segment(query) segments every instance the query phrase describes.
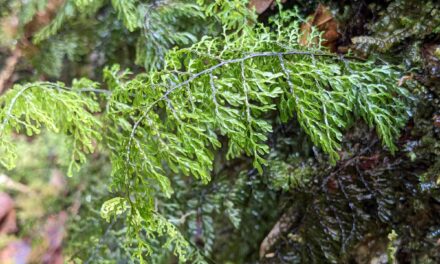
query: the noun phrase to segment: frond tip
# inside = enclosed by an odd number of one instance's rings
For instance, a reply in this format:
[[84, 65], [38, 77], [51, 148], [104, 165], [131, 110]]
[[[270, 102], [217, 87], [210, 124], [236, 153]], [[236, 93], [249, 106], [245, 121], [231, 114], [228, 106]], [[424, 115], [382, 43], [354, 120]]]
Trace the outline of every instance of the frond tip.
[[72, 157], [68, 173], [71, 176], [74, 167], [79, 168], [78, 162], [82, 163], [86, 161], [85, 153], [91, 153], [94, 149], [93, 142], [102, 138], [98, 130], [101, 125], [97, 118], [91, 114], [100, 110], [99, 105], [91, 98], [82, 93], [79, 88], [85, 83], [95, 85], [97, 85], [85, 79], [79, 81], [75, 81], [72, 89], [66, 87], [61, 83], [54, 83], [40, 82], [21, 85], [16, 85], [4, 95], [0, 99], [0, 103], [3, 107], [0, 110], [0, 144], [1, 156], [0, 163], [7, 168], [12, 169], [15, 163], [15, 148], [11, 141], [10, 134], [13, 132], [24, 132], [29, 136], [40, 133], [42, 127], [57, 133], [62, 133], [70, 136], [72, 147]]

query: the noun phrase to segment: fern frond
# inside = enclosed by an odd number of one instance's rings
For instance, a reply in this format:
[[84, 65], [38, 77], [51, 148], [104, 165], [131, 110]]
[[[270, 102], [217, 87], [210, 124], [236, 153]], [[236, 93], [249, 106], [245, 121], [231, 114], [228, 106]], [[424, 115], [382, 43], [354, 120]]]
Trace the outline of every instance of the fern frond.
[[50, 39], [50, 41], [45, 41], [41, 47], [40, 52], [31, 57], [30, 60], [34, 67], [37, 71], [48, 75], [52, 77], [57, 77], [61, 74], [65, 60], [74, 61], [81, 55], [87, 51], [87, 46], [82, 38], [77, 35], [73, 34], [66, 34], [63, 36], [55, 36]]
[[[128, 236], [136, 239], [137, 250], [135, 254], [141, 261], [153, 251], [150, 241], [167, 234], [165, 247], [173, 247], [182, 262], [189, 259], [188, 243], [173, 224], [157, 213], [157, 193], [169, 198], [173, 192], [169, 178], [173, 174], [193, 176], [206, 184], [210, 179], [215, 154], [224, 142], [228, 144], [226, 156], [230, 159], [245, 156], [252, 158], [254, 167], [262, 174], [269, 148], [266, 142], [272, 130], [271, 121], [275, 113], [284, 122], [298, 121], [300, 127], [315, 145], [327, 153], [332, 164], [338, 160], [343, 134], [353, 120], [361, 118], [377, 131], [383, 142], [392, 152], [396, 149], [393, 141], [406, 122], [409, 97], [408, 92], [396, 84], [398, 72], [388, 65], [359, 61], [348, 56], [344, 58], [324, 51], [318, 45], [308, 48], [299, 45], [300, 31], [298, 22], [285, 24], [289, 14], [284, 14], [273, 26], [274, 32], [262, 25], [249, 25], [250, 16], [246, 13], [245, 1], [237, 0], [220, 5], [221, 1], [210, 2], [208, 13], [219, 13], [218, 19], [224, 24], [224, 35], [217, 37], [205, 37], [191, 47], [157, 52], [157, 47], [167, 49], [176, 44], [187, 44], [195, 40], [189, 35], [176, 35], [163, 42], [153, 34], [164, 36], [175, 32], [176, 27], [155, 25], [153, 30], [146, 33], [154, 47], [140, 60], [147, 60], [159, 56], [147, 73], [131, 76], [129, 71], [121, 72], [119, 65], [106, 69], [103, 76], [111, 90], [103, 119], [107, 128], [105, 138], [111, 153], [113, 189], [120, 196], [105, 203], [102, 210], [104, 217], [108, 219], [125, 213], [128, 224]], [[85, 162], [85, 153], [93, 151], [92, 140], [100, 140], [100, 121], [91, 114], [100, 110], [93, 96], [85, 96], [80, 87], [98, 87], [92, 81], [80, 80], [70, 90], [62, 84], [42, 83], [18, 85], [2, 98], [0, 149], [7, 153], [1, 162], [8, 167], [12, 167], [13, 151], [11, 141], [2, 136], [8, 133], [26, 130], [29, 135], [38, 133], [41, 126], [71, 136], [73, 147], [71, 168], [77, 161]], [[150, 22], [141, 24], [140, 17], [147, 17], [147, 10], [137, 10], [140, 4], [134, 0], [127, 1], [113, 0], [112, 5], [128, 30], [152, 29]], [[224, 205], [232, 222], [238, 226], [239, 219], [232, 203], [225, 201]], [[51, 36], [60, 28], [55, 20], [51, 29], [41, 35], [41, 39]], [[200, 10], [194, 6], [184, 5], [198, 15]], [[75, 1], [79, 4], [88, 4], [90, 1]]]
[[[414, 97], [405, 89], [396, 85], [395, 80], [399, 78], [396, 72], [387, 67], [382, 68], [375, 68], [361, 76], [356, 73], [352, 73], [358, 80], [353, 85], [355, 94], [354, 95], [357, 100], [356, 109], [358, 113], [371, 127], [375, 127], [377, 134], [393, 154], [397, 149], [394, 143], [394, 139], [400, 134], [400, 130], [402, 126], [396, 126], [396, 124], [404, 124], [411, 114], [405, 102], [394, 98], [406, 98], [410, 100]], [[379, 80], [385, 80], [380, 84]], [[354, 72], [357, 68], [354, 66]]]
[[189, 31], [181, 25], [182, 22], [191, 23], [191, 28], [202, 28], [198, 24], [203, 23], [204, 17], [202, 7], [191, 3], [191, 1], [178, 1], [174, 2], [162, 2], [150, 4], [141, 4], [138, 9], [141, 22], [140, 26], [142, 33], [137, 42], [136, 57], [136, 64], [142, 65], [148, 70], [162, 69], [165, 55], [170, 48], [177, 47], [184, 47], [196, 42], [197, 38], [194, 31]]
[[305, 49], [298, 44], [299, 34], [298, 23], [291, 26], [278, 27], [279, 32], [271, 32], [263, 27], [245, 28], [238, 34], [225, 35], [221, 38], [205, 38], [190, 48], [173, 50], [166, 55], [164, 70], [141, 74], [130, 80], [118, 77], [119, 68], [107, 69], [106, 75], [113, 92], [108, 114], [110, 120], [126, 120], [113, 135], [117, 155], [113, 155], [114, 173], [114, 187], [125, 191], [132, 211], [141, 210], [143, 220], [148, 222], [155, 209], [151, 194], [157, 191], [169, 196], [172, 191], [167, 175], [174, 174], [191, 175], [205, 182], [209, 181], [215, 150], [221, 147], [218, 135], [225, 136], [228, 140], [227, 158], [234, 158], [244, 155], [254, 158], [253, 166], [262, 172], [268, 150], [266, 139], [272, 128], [267, 116], [277, 110], [284, 123], [295, 117], [313, 142], [329, 155], [330, 162], [336, 163], [344, 132], [354, 119], [362, 118], [376, 128], [384, 144], [393, 152], [394, 148], [393, 140], [407, 118], [408, 93], [401, 87], [397, 86], [397, 72], [389, 66], [370, 62], [361, 62], [349, 57], [343, 58], [316, 48]]
[[118, 15], [118, 18], [122, 20], [129, 31], [133, 31], [139, 27], [139, 17], [137, 11], [137, 7], [138, 1], [136, 0], [112, 0], [112, 5], [116, 11]]
[[[239, 156], [243, 153], [254, 157], [254, 165], [261, 170], [260, 165], [264, 162], [262, 156], [267, 153], [266, 134], [271, 131], [270, 124], [260, 117], [276, 108], [273, 99], [280, 98], [279, 108], [284, 121], [296, 115], [302, 127], [310, 136], [313, 142], [329, 154], [333, 161], [337, 160], [343, 130], [352, 116], [356, 115], [355, 106], [364, 109], [359, 115], [368, 121], [375, 118], [377, 122], [382, 122], [381, 116], [374, 118], [372, 111], [365, 111], [365, 102], [372, 105], [377, 95], [372, 91], [362, 91], [371, 96], [358, 101], [354, 92], [356, 85], [361, 88], [365, 85], [371, 89], [380, 89], [387, 86], [398, 96], [381, 98], [381, 106], [370, 107], [374, 111], [390, 112], [387, 102], [400, 107], [394, 110], [402, 119], [394, 119], [394, 126], [401, 125], [404, 118], [402, 95], [406, 95], [403, 90], [384, 80], [371, 78], [377, 71], [372, 64], [365, 63], [357, 69], [356, 74], [344, 73], [344, 63], [339, 62], [328, 53], [298, 50], [284, 51], [261, 51], [267, 49], [264, 39], [252, 39], [253, 35], [247, 35], [234, 42], [228, 41], [219, 53], [234, 52], [227, 45], [246, 46], [245, 41], [256, 43], [250, 50], [241, 52], [251, 54], [233, 59], [224, 59], [213, 53], [214, 49], [224, 44], [213, 41], [205, 40], [205, 56], [194, 55], [191, 49], [171, 53], [170, 57], [175, 56], [193, 58], [185, 67], [191, 72], [197, 72], [197, 67], [205, 68], [196, 74], [175, 74], [181, 66], [176, 64], [177, 58], [171, 58], [168, 71], [139, 76], [124, 86], [133, 92], [141, 86], [144, 94], [142, 104], [133, 106], [143, 113], [135, 122], [129, 137], [126, 153], [129, 161], [131, 151], [145, 149], [152, 151], [149, 155], [158, 155], [175, 171], [179, 168], [185, 174], [191, 174], [203, 179], [209, 179], [208, 173], [211, 167], [211, 150], [205, 146], [219, 147], [215, 134], [218, 132], [229, 137], [229, 146], [228, 157], [233, 158]], [[376, 126], [386, 145], [392, 148], [393, 144], [388, 139], [395, 134], [388, 124], [371, 123]], [[381, 66], [380, 73], [391, 74], [392, 70], [386, 66]], [[149, 165], [154, 168], [161, 168], [156, 160]], [[164, 121], [158, 113], [163, 110], [166, 117]], [[192, 98], [197, 107], [190, 103], [186, 98]], [[200, 45], [193, 48], [200, 54]], [[137, 134], [150, 137], [140, 139]], [[387, 123], [392, 120], [384, 119]]]
[[[97, 11], [102, 7], [109, 6], [113, 9], [115, 14], [122, 23], [124, 27], [116, 29], [123, 32], [128, 31], [138, 35], [136, 43], [136, 56], [135, 63], [144, 66], [147, 70], [163, 68], [165, 54], [170, 49], [177, 46], [181, 47], [188, 46], [197, 41], [198, 36], [204, 29], [203, 24], [207, 22], [204, 12], [204, 7], [185, 0], [179, 1], [154, 1], [146, 3], [135, 0], [126, 1], [118, 0], [113, 0], [108, 3], [101, 0], [67, 0], [49, 24], [37, 32], [33, 38], [33, 42], [44, 47], [51, 44], [52, 38], [58, 34], [62, 26], [68, 24], [75, 24], [75, 21], [86, 16], [97, 16]], [[32, 16], [37, 12], [33, 5], [29, 4], [30, 6], [24, 5], [23, 12], [32, 7], [33, 12], [28, 11]], [[77, 24], [76, 27], [81, 26]]]
[[18, 14], [19, 19], [21, 24], [25, 24], [29, 22], [30, 22], [37, 12], [44, 10], [44, 9], [47, 5], [48, 0], [29, 0], [31, 1], [27, 1], [27, 3], [23, 5]]
[[[190, 245], [177, 228], [161, 215], [156, 213], [151, 214], [130, 207], [130, 203], [125, 198], [117, 197], [105, 202], [101, 210], [102, 217], [109, 221], [113, 218], [125, 213], [129, 214], [131, 223], [130, 228], [133, 228], [130, 234], [136, 234], [136, 242], [138, 246], [137, 252], [135, 254], [141, 262], [145, 261], [144, 258], [145, 255], [151, 255], [153, 252], [149, 242], [149, 240], [158, 237], [166, 236], [166, 240], [162, 247], [168, 249], [172, 248], [175, 255], [179, 257], [179, 262], [187, 262], [193, 253]], [[146, 234], [146, 237], [141, 236], [142, 232]], [[148, 217], [144, 216], [147, 213]]]
[[68, 17], [74, 16], [75, 8], [71, 1], [67, 1], [60, 9], [54, 19], [48, 25], [44, 27], [36, 33], [33, 39], [34, 43], [38, 44], [39, 43], [44, 40], [56, 34], [65, 23]]
[[199, 5], [204, 6], [205, 12], [208, 16], [215, 17], [226, 30], [240, 31], [243, 28], [247, 27], [251, 23], [256, 23], [257, 19], [256, 13], [249, 9], [247, 0], [233, 0], [229, 1], [217, 0], [197, 0]]
[[20, 132], [24, 131], [28, 136], [39, 134], [43, 126], [54, 132], [69, 135], [71, 139], [72, 151], [71, 155], [72, 157], [69, 167], [69, 175], [72, 175], [73, 169], [86, 161], [85, 153], [89, 153], [94, 152], [93, 141], [101, 139], [101, 135], [98, 131], [101, 125], [99, 121], [91, 114], [100, 110], [99, 106], [96, 101], [87, 96], [82, 95], [80, 88], [85, 84], [95, 86], [97, 85], [85, 80], [81, 80], [74, 83], [74, 87], [70, 89], [66, 87], [61, 83], [53, 83], [41, 82], [22, 85], [17, 85], [0, 98], [0, 104], [2, 107], [0, 110], [0, 120], [2, 120], [0, 127], [0, 148], [2, 151], [0, 162], [2, 165], [10, 169], [14, 166], [15, 151], [14, 146], [11, 142], [10, 134], [14, 132]]
[[39, 44], [44, 41], [57, 34], [66, 23], [70, 19], [88, 15], [93, 14], [104, 4], [104, 0], [66, 0], [64, 4], [61, 8], [57, 11], [55, 16], [49, 24], [41, 29], [34, 35], [33, 40], [34, 44]]

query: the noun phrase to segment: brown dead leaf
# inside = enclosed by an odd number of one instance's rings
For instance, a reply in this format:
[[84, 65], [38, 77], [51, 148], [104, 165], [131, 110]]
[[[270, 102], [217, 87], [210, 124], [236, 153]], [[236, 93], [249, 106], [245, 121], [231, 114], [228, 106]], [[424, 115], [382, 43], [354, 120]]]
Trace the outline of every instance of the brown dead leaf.
[[65, 0], [49, 0], [44, 10], [37, 12], [37, 13], [33, 18], [25, 27], [25, 37], [27, 38], [31, 37], [34, 33], [38, 31], [42, 28], [50, 23], [55, 16], [58, 9], [63, 5], [64, 1]]
[[63, 239], [65, 235], [65, 226], [68, 216], [66, 212], [63, 211], [58, 214], [50, 217], [47, 221], [45, 229], [45, 237], [47, 248], [46, 252], [43, 257], [43, 263], [50, 264], [62, 264], [63, 262], [62, 249], [62, 245]]
[[254, 7], [257, 13], [260, 14], [262, 13], [270, 7], [274, 1], [275, 0], [251, 0], [249, 3], [249, 7], [252, 8]]
[[379, 165], [380, 161], [380, 153], [376, 153], [370, 156], [360, 156], [359, 159], [359, 167], [363, 170], [370, 170]]
[[64, 263], [63, 260], [62, 249], [62, 245], [65, 234], [65, 226], [68, 216], [67, 212], [61, 211], [60, 213], [53, 215], [49, 216], [46, 221], [44, 228], [41, 233], [41, 242], [37, 244], [33, 247], [29, 257], [32, 263], [53, 264], [60, 264]]
[[282, 215], [262, 242], [261, 241], [259, 252], [260, 259], [264, 258], [262, 257], [270, 258], [272, 253], [268, 252], [277, 242], [282, 236], [285, 233], [298, 221], [300, 214], [291, 207]]
[[22, 55], [21, 50], [17, 48], [18, 49], [15, 49], [11, 55], [11, 56], [6, 59], [4, 67], [1, 69], [0, 76], [0, 94], [3, 92], [9, 83], [9, 82]]
[[16, 214], [15, 209], [12, 209], [2, 220], [1, 218], [0, 227], [0, 234], [6, 234], [15, 233], [17, 230], [16, 218]]
[[0, 219], [1, 219], [6, 216], [13, 207], [13, 203], [14, 204], [12, 199], [8, 194], [4, 193], [0, 193]]
[[434, 115], [432, 119], [433, 121], [433, 125], [438, 128], [440, 127], [440, 115]]
[[337, 49], [336, 44], [337, 40], [342, 36], [338, 31], [338, 24], [332, 15], [328, 7], [324, 6], [326, 5], [319, 4], [315, 12], [301, 27], [301, 31], [302, 35], [300, 39], [300, 45], [307, 46], [318, 43], [318, 38], [311, 40], [309, 39], [312, 31], [312, 27], [316, 27], [318, 30], [323, 32], [322, 36], [324, 40], [322, 43], [322, 45], [329, 48], [334, 53]]
[[402, 86], [405, 82], [409, 80], [413, 80], [414, 78], [413, 74], [409, 74], [411, 75], [406, 75], [400, 78], [398, 82], [398, 86]]
[[[250, 0], [249, 3], [249, 8], [255, 8], [257, 14], [261, 14], [266, 11], [270, 6], [271, 9], [275, 9], [276, 3], [276, 1], [274, 0]], [[283, 3], [287, 2], [287, 0], [281, 0], [281, 3]]]
[[58, 169], [53, 169], [51, 172], [51, 176], [49, 184], [52, 186], [53, 186], [54, 190], [58, 195], [67, 191], [66, 187], [67, 183], [67, 181], [62, 171]]
[[[30, 22], [25, 25], [24, 30], [24, 36], [19, 41], [10, 57], [6, 61], [5, 66], [0, 71], [0, 93], [11, 86], [13, 74], [15, 71], [16, 66], [22, 56], [31, 57], [38, 52], [38, 48], [31, 43], [31, 37], [38, 31], [50, 23], [55, 16], [57, 11], [63, 4], [65, 0], [49, 0], [45, 9], [37, 13]], [[9, 27], [8, 35], [14, 36], [17, 34], [18, 26], [18, 18], [14, 15], [6, 20], [0, 22], [0, 28]]]
[[14, 203], [12, 199], [8, 194], [4, 193], [0, 193], [0, 234], [8, 234], [13, 233], [17, 231], [16, 219], [16, 215], [14, 207]]

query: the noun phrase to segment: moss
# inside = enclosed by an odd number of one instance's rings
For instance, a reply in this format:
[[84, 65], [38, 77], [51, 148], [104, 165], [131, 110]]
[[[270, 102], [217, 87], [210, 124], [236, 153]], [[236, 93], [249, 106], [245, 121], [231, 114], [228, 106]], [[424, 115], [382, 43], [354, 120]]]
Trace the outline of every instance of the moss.
[[352, 41], [356, 49], [365, 53], [373, 51], [386, 52], [397, 45], [410, 38], [422, 39], [432, 33], [437, 31], [440, 24], [440, 4], [433, 1], [399, 0], [391, 2], [386, 9], [379, 13], [380, 18], [377, 21], [367, 24], [367, 28], [370, 33], [369, 36], [354, 37]]

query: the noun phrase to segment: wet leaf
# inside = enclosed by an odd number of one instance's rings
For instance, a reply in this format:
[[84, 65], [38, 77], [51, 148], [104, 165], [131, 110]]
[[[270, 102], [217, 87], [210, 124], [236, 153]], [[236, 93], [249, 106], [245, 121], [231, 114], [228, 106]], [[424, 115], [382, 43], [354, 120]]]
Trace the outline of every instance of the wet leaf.
[[14, 203], [12, 199], [8, 194], [4, 193], [0, 193], [0, 234], [9, 234], [14, 232], [17, 231], [16, 218], [15, 210], [14, 207]]
[[275, 1], [273, 0], [252, 0], [249, 2], [249, 6], [252, 8], [254, 7], [257, 13], [260, 14], [267, 10], [272, 4]]
[[338, 23], [327, 6], [319, 4], [314, 14], [310, 16], [306, 23], [301, 26], [302, 35], [300, 40], [300, 44], [304, 46], [309, 46], [312, 44], [317, 44], [319, 39], [315, 38], [310, 41], [310, 36], [312, 31], [312, 27], [316, 27], [318, 30], [323, 32], [322, 36], [324, 40], [322, 43], [322, 45], [329, 48], [332, 52], [336, 52], [336, 44], [337, 40], [342, 36], [338, 31]]
[[[251, 8], [255, 8], [257, 14], [261, 14], [267, 10], [268, 8], [274, 9], [277, 2], [273, 0], [250, 0], [249, 3], [249, 7]], [[282, 0], [279, 2], [284, 3], [288, 0]]]

